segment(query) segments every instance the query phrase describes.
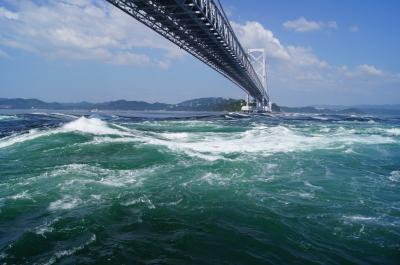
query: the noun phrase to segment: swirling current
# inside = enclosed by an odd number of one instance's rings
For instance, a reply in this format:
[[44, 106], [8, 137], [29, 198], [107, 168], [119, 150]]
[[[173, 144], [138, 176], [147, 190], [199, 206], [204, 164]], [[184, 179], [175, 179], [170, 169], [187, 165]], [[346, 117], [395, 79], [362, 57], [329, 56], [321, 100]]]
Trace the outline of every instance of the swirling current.
[[212, 113], [112, 112], [68, 112], [58, 113], [45, 112], [9, 112], [0, 114], [0, 264], [400, 264], [400, 117], [389, 116], [298, 114], [253, 115]]

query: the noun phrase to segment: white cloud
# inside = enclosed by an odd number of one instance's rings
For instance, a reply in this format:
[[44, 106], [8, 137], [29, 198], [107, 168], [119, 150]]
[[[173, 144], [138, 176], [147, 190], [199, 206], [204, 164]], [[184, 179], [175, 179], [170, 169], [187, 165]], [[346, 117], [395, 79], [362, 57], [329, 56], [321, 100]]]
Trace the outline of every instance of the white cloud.
[[302, 93], [319, 94], [323, 97], [325, 92], [335, 96], [338, 93], [358, 93], [362, 95], [363, 91], [361, 87], [366, 90], [371, 89], [394, 82], [399, 83], [400, 79], [394, 75], [383, 71], [375, 66], [366, 64], [361, 64], [355, 67], [342, 66], [338, 67], [330, 64], [317, 56], [311, 48], [307, 47], [283, 44], [273, 33], [258, 22], [247, 22], [243, 23], [233, 23], [233, 27], [237, 34], [239, 39], [245, 48], [265, 48], [267, 51], [268, 73], [269, 81], [273, 95], [279, 94], [281, 90], [295, 94]]
[[345, 76], [353, 78], [356, 77], [358, 78], [363, 77], [389, 77], [394, 75], [387, 73], [386, 73], [382, 70], [372, 65], [365, 64], [361, 64], [356, 66], [352, 68], [350, 68], [346, 66], [342, 66], [338, 68], [340, 72], [344, 74]]
[[322, 67], [326, 67], [329, 65], [324, 61], [320, 60], [313, 52], [311, 48], [307, 48], [299, 46], [288, 46], [287, 49], [290, 55], [290, 60], [293, 65], [304, 66], [314, 66], [319, 68]]
[[[0, 7], [0, 17], [8, 18], [0, 23], [0, 45], [21, 49], [37, 53], [50, 58], [61, 58], [69, 60], [96, 60], [108, 63], [119, 64], [153, 65], [159, 67], [167, 67], [173, 58], [179, 58], [183, 56], [183, 52], [171, 43], [104, 1], [92, 0], [65, 0], [61, 1], [50, 1], [39, 4], [29, 1], [15, 1], [13, 8], [17, 11], [13, 12], [4, 7]], [[155, 56], [151, 56], [144, 49], [155, 49], [162, 53]]]
[[359, 31], [359, 27], [357, 26], [352, 26], [348, 29], [352, 32], [358, 32]]
[[0, 19], [3, 18], [11, 20], [17, 20], [18, 18], [18, 14], [8, 10], [3, 7], [0, 6]]
[[243, 45], [248, 48], [264, 48], [271, 57], [283, 59], [289, 59], [289, 55], [286, 49], [274, 35], [271, 31], [265, 28], [258, 22], [253, 21], [249, 21], [242, 24], [231, 22], [231, 24], [234, 30], [242, 44]]
[[378, 70], [375, 66], [364, 64], [356, 67], [356, 71], [357, 70], [362, 73], [369, 75], [376, 76], [381, 76], [383, 75], [383, 71], [379, 69]]
[[284, 28], [298, 32], [305, 32], [321, 30], [322, 28], [326, 28], [337, 29], [337, 23], [334, 21], [325, 22], [317, 21], [310, 21], [303, 17], [291, 21], [287, 21], [283, 23]]

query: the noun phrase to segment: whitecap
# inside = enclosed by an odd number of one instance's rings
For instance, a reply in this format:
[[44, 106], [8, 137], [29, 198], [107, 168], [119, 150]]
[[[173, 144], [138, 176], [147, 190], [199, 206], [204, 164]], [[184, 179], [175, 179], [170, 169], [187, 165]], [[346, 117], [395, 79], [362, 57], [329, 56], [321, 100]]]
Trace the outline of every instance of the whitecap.
[[184, 132], [180, 132], [178, 133], [162, 133], [161, 136], [170, 140], [177, 140], [184, 139], [188, 138], [189, 134]]
[[83, 202], [82, 201], [80, 198], [74, 198], [70, 196], [64, 196], [63, 198], [53, 202], [51, 202], [48, 208], [48, 209], [52, 211], [59, 210], [68, 210], [72, 209], [76, 207]]
[[205, 182], [210, 185], [219, 185], [223, 186], [227, 185], [230, 179], [222, 176], [218, 174], [211, 173], [207, 173], [198, 179], [201, 180], [199, 181]]
[[38, 115], [45, 116], [49, 116], [49, 114], [48, 113], [40, 112], [32, 112], [31, 115]]
[[345, 150], [344, 153], [348, 154], [352, 154], [357, 153], [351, 148], [349, 148]]
[[331, 131], [332, 130], [328, 127], [324, 127], [320, 129], [320, 132], [325, 133], [327, 133]]
[[183, 152], [190, 156], [194, 156], [211, 161], [219, 159], [227, 159], [222, 155], [233, 153], [249, 154], [254, 153], [265, 155], [281, 152], [287, 152], [304, 151], [316, 149], [340, 149], [344, 148], [348, 145], [359, 143], [366, 144], [373, 144], [392, 143], [395, 141], [391, 138], [378, 135], [360, 135], [353, 129], [346, 129], [342, 127], [335, 132], [329, 135], [307, 135], [307, 133], [280, 125], [275, 127], [258, 126], [244, 132], [226, 133], [219, 133], [213, 132], [200, 134], [195, 132], [182, 135], [168, 139], [163, 138], [163, 133], [157, 137], [151, 135], [143, 135], [140, 140], [147, 144], [160, 145], [165, 146], [172, 150]]
[[131, 133], [126, 131], [130, 129], [122, 130], [117, 128], [113, 128], [110, 126], [119, 127], [112, 124], [108, 124], [108, 123], [96, 118], [90, 118], [81, 117], [64, 125], [60, 128], [42, 131], [34, 129], [30, 130], [28, 133], [12, 135], [4, 138], [0, 139], [0, 148], [8, 147], [12, 145], [29, 141], [42, 137], [49, 136], [54, 134], [72, 132], [77, 132], [90, 134], [97, 135], [106, 135], [129, 136], [135, 136]]
[[16, 200], [24, 199], [27, 200], [32, 200], [32, 198], [29, 194], [27, 190], [25, 191], [24, 191], [15, 195], [6, 197], [9, 199]]
[[54, 255], [49, 261], [44, 264], [47, 265], [51, 265], [55, 263], [60, 259], [66, 256], [70, 256], [83, 249], [90, 244], [96, 241], [96, 236], [95, 234], [91, 234], [93, 235], [84, 243], [80, 245], [67, 250], [57, 251]]
[[71, 132], [71, 131], [87, 133], [97, 135], [126, 135], [126, 133], [121, 131], [122, 130], [115, 129], [110, 127], [107, 122], [101, 120], [96, 118], [88, 118], [82, 117], [78, 119], [77, 119], [62, 126], [61, 130], [65, 132]]
[[141, 203], [147, 205], [148, 208], [150, 209], [154, 209], [156, 208], [154, 204], [152, 202], [148, 197], [144, 195], [145, 196], [140, 197], [137, 199], [130, 200], [125, 202], [122, 202], [121, 205], [125, 206], [129, 206], [139, 204]]
[[175, 206], [179, 204], [184, 200], [182, 198], [176, 201], [170, 202], [160, 203], [160, 205], [167, 206]]
[[102, 197], [102, 195], [98, 194], [91, 194], [91, 197], [95, 200], [100, 200]]
[[285, 195], [292, 197], [299, 197], [305, 199], [312, 199], [316, 196], [313, 193], [309, 192], [295, 191], [293, 191], [288, 193]]
[[64, 117], [71, 118], [75, 119], [79, 117], [74, 115], [62, 113], [51, 113], [51, 115], [59, 116]]
[[328, 118], [319, 116], [313, 116], [311, 118], [316, 120], [320, 120], [323, 121], [330, 120]]
[[60, 220], [60, 218], [58, 217], [52, 220], [48, 221], [47, 221], [42, 224], [38, 226], [33, 229], [33, 232], [44, 237], [46, 233], [50, 233], [54, 231], [53, 224]]
[[400, 182], [400, 171], [392, 171], [390, 176], [389, 177], [390, 180], [394, 182]]
[[307, 181], [304, 181], [305, 186], [315, 189], [319, 190], [324, 189], [320, 186], [314, 185]]
[[374, 221], [375, 221], [379, 218], [373, 217], [371, 217], [359, 215], [351, 215], [349, 216], [343, 216], [343, 219], [350, 221], [357, 222]]
[[19, 119], [16, 115], [0, 115], [0, 121], [16, 120]]
[[387, 129], [385, 130], [388, 135], [393, 136], [400, 136], [400, 128], [390, 128], [392, 129]]
[[28, 141], [33, 140], [40, 137], [51, 135], [53, 132], [49, 131], [39, 131], [35, 129], [31, 129], [28, 133], [14, 135], [10, 136], [0, 139], [0, 148], [2, 148], [10, 146], [18, 143], [22, 143]]
[[149, 168], [126, 170], [117, 170], [102, 168], [98, 166], [94, 166], [85, 164], [70, 164], [68, 165], [60, 166], [38, 177], [38, 179], [65, 176], [72, 176], [74, 179], [69, 179], [59, 185], [65, 189], [78, 183], [81, 184], [86, 184], [91, 183], [114, 187], [133, 186], [141, 185], [144, 177], [145, 176], [154, 172], [160, 168], [159, 166], [149, 167]]

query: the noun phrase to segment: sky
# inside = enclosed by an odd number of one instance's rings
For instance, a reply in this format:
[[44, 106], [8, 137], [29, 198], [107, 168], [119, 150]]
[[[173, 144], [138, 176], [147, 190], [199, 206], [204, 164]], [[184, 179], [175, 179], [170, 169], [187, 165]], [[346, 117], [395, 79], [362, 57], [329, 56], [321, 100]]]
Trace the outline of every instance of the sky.
[[[210, 97], [245, 98], [243, 91], [219, 74], [103, 0], [0, 0], [0, 98], [38, 98], [46, 101], [75, 102], [86, 101], [97, 102], [121, 99], [154, 102], [177, 103], [191, 98]], [[272, 101], [281, 105], [298, 106], [321, 104], [340, 105], [371, 104], [400, 104], [400, 98], [400, 1], [349, 0], [274, 0], [221, 0], [233, 28], [244, 48], [262, 48], [266, 50], [267, 60], [268, 87]]]

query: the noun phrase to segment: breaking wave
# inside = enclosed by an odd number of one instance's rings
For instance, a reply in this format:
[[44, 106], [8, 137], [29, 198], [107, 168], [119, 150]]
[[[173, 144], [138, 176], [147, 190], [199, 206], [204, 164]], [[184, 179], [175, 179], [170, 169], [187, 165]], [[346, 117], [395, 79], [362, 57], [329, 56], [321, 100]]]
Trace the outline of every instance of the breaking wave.
[[243, 132], [201, 132], [193, 131], [177, 132], [171, 131], [151, 132], [147, 133], [125, 127], [121, 125], [106, 122], [97, 118], [91, 118], [81, 117], [54, 129], [42, 130], [33, 129], [27, 133], [14, 135], [0, 139], [0, 148], [34, 140], [38, 138], [63, 133], [80, 133], [96, 136], [89, 142], [83, 144], [98, 144], [116, 142], [126, 142], [139, 141], [145, 144], [164, 146], [174, 151], [183, 152], [190, 156], [193, 156], [208, 160], [223, 159], [225, 154], [249, 154], [254, 153], [266, 155], [282, 152], [291, 152], [321, 149], [335, 149], [352, 150], [348, 147], [355, 144], [385, 144], [395, 142], [391, 135], [396, 135], [398, 129], [387, 129], [390, 135], [370, 134], [363, 134], [363, 132], [341, 127], [335, 130], [324, 127], [316, 134], [280, 125], [276, 126], [256, 126]]
[[[228, 114], [227, 119], [222, 116], [194, 120], [149, 119], [145, 121], [123, 117], [99, 115], [80, 117], [57, 113], [43, 114], [26, 115], [17, 121], [3, 122], [7, 137], [0, 138], [0, 263], [12, 264], [95, 263], [163, 263], [172, 260], [182, 264], [209, 263], [222, 259], [216, 253], [213, 259], [185, 246], [203, 246], [216, 252], [237, 251], [232, 259], [225, 262], [246, 264], [255, 263], [328, 263], [340, 255], [345, 256], [343, 263], [373, 263], [380, 259], [386, 264], [394, 263], [383, 253], [397, 253], [399, 238], [399, 151], [400, 138], [396, 121], [370, 123], [354, 116], [336, 123], [341, 117], [298, 115], [260, 116]], [[382, 252], [374, 256], [369, 252], [372, 248]], [[276, 260], [276, 253], [289, 253]], [[15, 123], [17, 129], [5, 127]]]
[[127, 132], [122, 131], [120, 125], [117, 129], [116, 125], [114, 128], [106, 122], [96, 118], [91, 118], [81, 117], [64, 125], [57, 129], [41, 130], [33, 129], [26, 133], [14, 135], [0, 139], [0, 148], [8, 147], [12, 145], [29, 141], [34, 140], [38, 138], [52, 135], [62, 133], [76, 132], [77, 133], [83, 133], [95, 135], [108, 135], [127, 136], [132, 135]]
[[16, 120], [20, 119], [15, 115], [0, 115], [0, 122], [3, 121]]

